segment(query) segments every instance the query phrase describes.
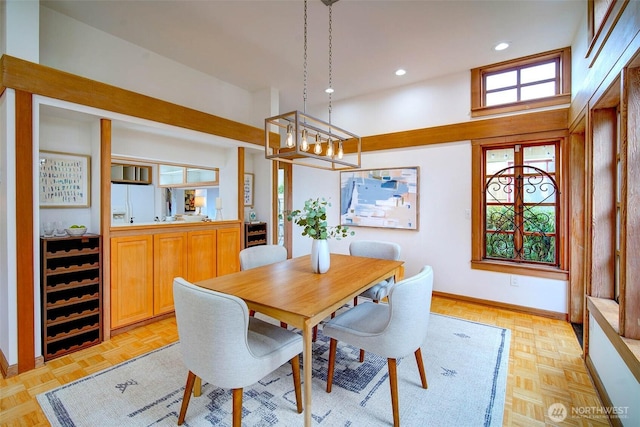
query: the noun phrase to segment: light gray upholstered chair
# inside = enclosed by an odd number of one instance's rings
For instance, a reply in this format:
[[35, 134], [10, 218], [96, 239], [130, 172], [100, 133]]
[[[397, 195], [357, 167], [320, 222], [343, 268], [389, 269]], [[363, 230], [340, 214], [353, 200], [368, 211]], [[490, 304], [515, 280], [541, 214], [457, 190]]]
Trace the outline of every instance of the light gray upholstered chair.
[[331, 392], [336, 355], [337, 341], [341, 341], [387, 358], [388, 364], [394, 426], [399, 426], [399, 414], [396, 365], [397, 360], [414, 352], [423, 388], [428, 387], [420, 348], [424, 343], [427, 331], [431, 303], [433, 283], [433, 269], [426, 265], [418, 274], [398, 282], [392, 287], [388, 296], [390, 304], [377, 304], [365, 302], [332, 319], [323, 326], [323, 333], [330, 338], [330, 350], [327, 379], [327, 392]]
[[299, 356], [303, 349], [301, 335], [248, 316], [247, 304], [240, 298], [195, 286], [182, 278], [175, 278], [173, 287], [176, 317], [183, 361], [189, 371], [178, 421], [178, 426], [183, 424], [196, 376], [218, 387], [232, 389], [233, 399], [233, 427], [241, 426], [243, 388], [255, 383], [288, 361], [292, 364], [293, 377], [298, 413], [302, 413]]
[[[351, 255], [357, 256], [390, 260], [399, 260], [400, 256], [401, 248], [398, 244], [391, 242], [367, 240], [359, 240], [350, 243], [349, 250]], [[380, 282], [376, 284], [364, 292], [359, 295], [368, 298], [376, 302], [380, 301], [388, 295], [389, 290], [396, 281], [393, 276], [388, 279]], [[354, 300], [354, 306], [357, 305], [357, 296]]]
[[242, 249], [239, 254], [241, 270], [246, 270], [286, 260], [287, 258], [287, 251], [284, 246], [276, 245], [261, 245]]
[[[240, 251], [239, 255], [241, 270], [247, 270], [278, 262], [284, 261], [288, 258], [287, 250], [284, 246], [276, 245], [261, 245], [247, 248]], [[283, 328], [287, 328], [289, 326], [284, 322], [279, 323]], [[250, 316], [254, 316], [255, 312], [250, 309]]]

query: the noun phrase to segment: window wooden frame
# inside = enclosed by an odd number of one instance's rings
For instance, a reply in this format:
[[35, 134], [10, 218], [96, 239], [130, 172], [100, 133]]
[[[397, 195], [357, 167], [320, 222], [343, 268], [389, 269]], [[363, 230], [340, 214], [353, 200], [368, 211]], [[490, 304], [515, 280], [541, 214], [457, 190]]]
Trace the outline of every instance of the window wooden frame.
[[[563, 177], [566, 166], [565, 153], [567, 146], [566, 142], [568, 135], [566, 131], [550, 131], [532, 134], [477, 140], [472, 141], [472, 256], [471, 265], [472, 269], [476, 269], [560, 280], [568, 280], [568, 254], [566, 238], [568, 226], [567, 203], [567, 185]], [[485, 169], [483, 149], [487, 147], [495, 148], [508, 147], [518, 144], [525, 146], [558, 142], [559, 148], [556, 158], [556, 170], [555, 175], [559, 193], [559, 204], [556, 230], [558, 266], [551, 266], [542, 264], [490, 259], [484, 259], [484, 197]]]
[[[638, 129], [640, 113], [640, 67], [625, 68], [623, 73], [590, 109], [590, 142], [588, 149], [591, 166], [587, 178], [589, 193], [590, 219], [587, 223], [587, 232], [592, 236], [589, 249], [590, 259], [588, 271], [587, 295], [595, 299], [616, 302], [616, 279], [619, 284], [619, 299], [617, 305], [609, 304], [609, 316], [605, 318], [620, 336], [634, 340], [640, 340], [640, 326], [636, 320], [640, 317], [640, 282], [637, 278], [640, 267], [640, 262], [635, 254], [640, 253], [640, 237], [636, 231], [640, 220], [640, 215], [637, 207], [640, 203], [640, 162], [637, 155], [640, 150], [640, 133]], [[616, 190], [619, 166], [620, 190]], [[616, 221], [619, 209], [619, 227]]]
[[[571, 102], [571, 48], [567, 48], [551, 51], [477, 68], [471, 69], [471, 117], [479, 117], [496, 114], [567, 104]], [[485, 106], [485, 100], [486, 90], [484, 86], [484, 77], [489, 74], [509, 71], [544, 63], [551, 60], [557, 60], [559, 65], [559, 72], [556, 77], [560, 79], [558, 86], [559, 93], [553, 96], [492, 106]]]
[[[484, 259], [501, 260], [520, 263], [558, 266], [558, 227], [560, 211], [559, 188], [555, 188], [554, 202], [545, 202], [540, 204], [548, 207], [552, 206], [555, 210], [554, 220], [555, 232], [544, 233], [554, 238], [556, 242], [556, 249], [554, 253], [553, 262], [535, 261], [528, 261], [523, 258], [525, 254], [524, 248], [527, 237], [531, 237], [534, 233], [525, 229], [525, 214], [526, 210], [540, 205], [526, 200], [527, 187], [531, 189], [533, 183], [529, 179], [538, 177], [543, 178], [548, 177], [553, 180], [554, 187], [557, 181], [557, 168], [554, 160], [554, 171], [545, 171], [547, 175], [537, 175], [542, 172], [533, 170], [528, 167], [535, 165], [525, 164], [525, 149], [543, 145], [554, 146], [554, 159], [560, 159], [559, 142], [551, 140], [538, 144], [529, 144], [525, 145], [515, 144], [510, 146], [493, 147], [483, 146], [483, 160], [485, 189], [507, 186], [507, 181], [512, 188], [511, 201], [493, 201], [487, 200], [487, 190], [484, 191], [483, 200], [483, 237]], [[490, 185], [488, 180], [496, 175], [486, 171], [487, 161], [487, 152], [499, 148], [509, 148], [514, 147], [514, 153], [513, 165], [509, 167], [513, 172], [501, 174], [497, 180], [492, 180]], [[491, 230], [487, 228], [486, 213], [489, 206], [510, 206], [509, 210], [514, 213], [514, 230]], [[487, 237], [490, 233], [501, 235], [508, 234], [512, 235], [515, 253], [513, 258], [490, 257], [487, 253]], [[523, 180], [518, 180], [516, 176], [523, 176]], [[550, 187], [548, 182], [544, 187]]]

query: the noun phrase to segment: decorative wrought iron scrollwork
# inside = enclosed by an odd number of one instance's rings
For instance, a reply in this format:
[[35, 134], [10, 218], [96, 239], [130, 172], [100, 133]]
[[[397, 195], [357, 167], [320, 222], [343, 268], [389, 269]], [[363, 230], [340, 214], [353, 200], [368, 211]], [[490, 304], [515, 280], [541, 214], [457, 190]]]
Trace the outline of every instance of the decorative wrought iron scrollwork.
[[559, 192], [555, 179], [545, 171], [534, 166], [518, 165], [505, 168], [492, 175], [487, 181], [485, 187], [485, 249], [487, 258], [502, 259], [524, 262], [535, 262], [558, 265], [557, 248], [557, 199]]

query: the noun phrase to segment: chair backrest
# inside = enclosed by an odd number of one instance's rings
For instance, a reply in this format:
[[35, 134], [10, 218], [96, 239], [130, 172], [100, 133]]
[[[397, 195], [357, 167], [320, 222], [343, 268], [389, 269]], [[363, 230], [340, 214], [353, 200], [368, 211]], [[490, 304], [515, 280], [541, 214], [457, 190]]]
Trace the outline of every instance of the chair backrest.
[[426, 337], [433, 289], [433, 270], [431, 266], [424, 266], [418, 274], [398, 282], [393, 286], [389, 294], [390, 317], [384, 333], [388, 338], [384, 340], [384, 349], [382, 353], [387, 357], [403, 357], [412, 353], [423, 344]]
[[391, 260], [399, 260], [400, 256], [401, 248], [398, 244], [391, 242], [368, 240], [358, 240], [350, 243], [349, 250], [351, 255], [358, 256]]
[[176, 317], [183, 361], [188, 369], [198, 376], [220, 387], [229, 388], [239, 388], [256, 381], [260, 378], [252, 378], [251, 365], [256, 361], [250, 351], [247, 340], [249, 315], [246, 303], [240, 298], [195, 286], [182, 278], [175, 278], [173, 287]]
[[241, 270], [245, 270], [259, 267], [265, 265], [287, 260], [287, 251], [284, 246], [276, 245], [261, 245], [251, 247], [241, 250], [239, 254]]

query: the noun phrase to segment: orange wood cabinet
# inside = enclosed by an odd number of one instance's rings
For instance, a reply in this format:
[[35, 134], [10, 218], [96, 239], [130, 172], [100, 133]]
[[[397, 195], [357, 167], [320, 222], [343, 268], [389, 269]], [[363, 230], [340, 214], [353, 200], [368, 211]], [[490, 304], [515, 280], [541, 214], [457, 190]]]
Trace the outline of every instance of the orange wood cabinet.
[[240, 271], [239, 254], [241, 247], [240, 228], [225, 228], [218, 230], [217, 241], [217, 276], [220, 276]]
[[153, 235], [138, 235], [136, 236], [117, 237], [111, 239], [111, 329], [147, 319], [153, 316]]
[[240, 224], [236, 226], [225, 226], [217, 228], [190, 227], [186, 230], [182, 231], [180, 226], [171, 227], [130, 229], [125, 231], [126, 235], [111, 237], [111, 330], [150, 319], [174, 311], [173, 292], [173, 278], [182, 277], [194, 282], [239, 271], [239, 252], [241, 248]]
[[187, 277], [187, 235], [183, 232], [176, 232], [174, 233], [163, 233], [154, 235], [153, 252], [153, 274], [154, 290], [153, 309], [154, 315], [166, 313], [174, 310], [173, 291], [173, 281], [175, 277]]
[[217, 257], [217, 234], [218, 230], [203, 230], [201, 231], [194, 231], [188, 232], [188, 267], [187, 280], [194, 282], [209, 278], [216, 277]]

